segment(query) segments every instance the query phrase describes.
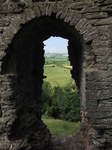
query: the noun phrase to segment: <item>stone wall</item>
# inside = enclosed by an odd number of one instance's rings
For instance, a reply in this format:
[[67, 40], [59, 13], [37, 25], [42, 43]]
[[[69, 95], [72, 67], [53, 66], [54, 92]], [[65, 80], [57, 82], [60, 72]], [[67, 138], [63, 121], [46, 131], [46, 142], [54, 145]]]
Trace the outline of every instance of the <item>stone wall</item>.
[[[112, 31], [112, 4], [111, 0], [55, 0], [46, 0], [41, 1], [37, 0], [1, 0], [0, 3], [0, 149], [3, 150], [12, 149], [16, 150], [23, 149], [36, 149], [40, 150], [59, 149], [51, 146], [56, 145], [56, 140], [53, 141], [49, 131], [41, 120], [41, 110], [43, 103], [41, 98], [43, 78], [44, 54], [44, 48], [43, 41], [47, 39], [51, 36], [59, 36], [69, 40], [68, 50], [69, 58], [72, 66], [71, 74], [77, 85], [80, 90], [81, 109], [82, 121], [79, 133], [79, 139], [77, 135], [72, 138], [72, 149], [78, 148], [74, 146], [82, 143], [82, 149], [89, 150], [112, 150], [112, 72], [112, 37], [111, 39]], [[81, 149], [79, 145], [78, 149]]]

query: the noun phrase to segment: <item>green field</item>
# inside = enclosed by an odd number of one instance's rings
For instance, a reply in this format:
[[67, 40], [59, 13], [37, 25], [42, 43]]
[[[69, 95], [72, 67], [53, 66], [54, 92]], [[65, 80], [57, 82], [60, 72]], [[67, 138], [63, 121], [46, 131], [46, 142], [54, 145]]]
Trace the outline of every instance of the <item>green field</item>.
[[66, 59], [68, 58], [46, 58], [45, 60], [44, 71], [44, 75], [48, 76], [47, 77], [47, 78], [43, 80], [50, 83], [52, 87], [57, 86], [63, 87], [64, 86], [70, 83], [71, 81], [72, 83], [72, 80], [70, 72], [71, 68], [69, 68], [70, 66], [70, 62]]
[[52, 135], [60, 136], [72, 134], [77, 132], [79, 129], [80, 122], [75, 122], [77, 123], [73, 122], [70, 122], [62, 120], [50, 118], [46, 118], [46, 116], [42, 116], [42, 119], [45, 124], [46, 124]]
[[[48, 77], [43, 81], [48, 82], [51, 84], [52, 88], [54, 88], [54, 86], [65, 87], [66, 87], [66, 85], [73, 83], [73, 78], [72, 80], [70, 70], [73, 68], [70, 65], [70, 63], [65, 56], [61, 58], [46, 58], [45, 60], [44, 71], [44, 75]], [[79, 130], [79, 122], [71, 122], [57, 119], [49, 118], [49, 117], [44, 115], [42, 118], [43, 122], [46, 124], [50, 131], [52, 135], [61, 136], [75, 133], [76, 132]]]

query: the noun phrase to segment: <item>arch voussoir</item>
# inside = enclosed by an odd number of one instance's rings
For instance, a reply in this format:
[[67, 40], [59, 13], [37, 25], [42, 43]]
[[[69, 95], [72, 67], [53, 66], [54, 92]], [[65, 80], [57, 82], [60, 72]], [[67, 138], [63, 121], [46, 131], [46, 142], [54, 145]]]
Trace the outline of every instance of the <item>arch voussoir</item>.
[[57, 7], [56, 3], [52, 4], [53, 3], [49, 4], [48, 13], [49, 16], [51, 16], [51, 14], [56, 12], [56, 7]]
[[70, 22], [70, 25], [75, 27], [75, 26], [77, 23], [82, 17], [81, 13], [78, 11], [76, 11], [74, 16]]
[[39, 6], [38, 4], [41, 14], [41, 16], [44, 16], [46, 13], [46, 3], [39, 3]]
[[76, 12], [76, 11], [71, 10], [73, 9], [69, 9], [68, 13], [67, 13], [65, 18], [64, 21], [65, 22], [69, 23], [73, 18]]
[[96, 27], [92, 27], [91, 29], [86, 31], [83, 36], [85, 41], [86, 42], [87, 42], [91, 41], [97, 37], [99, 32]]
[[88, 21], [86, 18], [82, 18], [82, 20], [81, 18], [75, 26], [75, 29], [79, 31], [80, 31], [81, 34], [83, 34], [83, 32], [85, 29], [85, 27]]
[[69, 11], [69, 9], [70, 8], [66, 7], [62, 10], [60, 17], [60, 19], [65, 19], [65, 18]]
[[35, 18], [36, 16], [36, 15], [35, 11], [31, 8], [26, 10], [25, 9], [24, 16], [25, 22], [27, 22]]
[[35, 13], [37, 18], [39, 18], [41, 16], [41, 12], [39, 8], [39, 6], [37, 6], [33, 5], [35, 6], [31, 9], [33, 9]]

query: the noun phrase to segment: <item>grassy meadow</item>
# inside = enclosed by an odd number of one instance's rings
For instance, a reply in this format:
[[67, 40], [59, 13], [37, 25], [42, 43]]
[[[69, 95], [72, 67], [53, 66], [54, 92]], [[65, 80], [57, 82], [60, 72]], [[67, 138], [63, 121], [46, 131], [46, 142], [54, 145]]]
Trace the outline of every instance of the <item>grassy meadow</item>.
[[69, 135], [77, 132], [79, 129], [80, 122], [75, 122], [77, 123], [65, 121], [63, 120], [50, 118], [43, 115], [42, 119], [45, 124], [46, 124], [52, 135], [60, 136]]
[[57, 86], [63, 87], [64, 86], [70, 83], [71, 82], [72, 82], [71, 74], [70, 73], [71, 68], [70, 66], [70, 62], [66, 59], [68, 58], [47, 58], [45, 59], [46, 63], [45, 61], [44, 71], [44, 75], [48, 76], [47, 77], [47, 78], [43, 80], [50, 83], [52, 87]]
[[[70, 70], [73, 68], [70, 66], [70, 62], [67, 59], [67, 57], [57, 58], [57, 57], [55, 58], [45, 58], [44, 73], [44, 75], [48, 76], [44, 80], [45, 82], [49, 82], [51, 85], [53, 89], [54, 86], [65, 87], [67, 85], [72, 83], [73, 81], [72, 77], [71, 79], [71, 75]], [[75, 133], [76, 132], [79, 130], [79, 122], [72, 122], [56, 119], [51, 118], [47, 116], [43, 115], [42, 118], [43, 122], [46, 124], [52, 135], [61, 136]]]

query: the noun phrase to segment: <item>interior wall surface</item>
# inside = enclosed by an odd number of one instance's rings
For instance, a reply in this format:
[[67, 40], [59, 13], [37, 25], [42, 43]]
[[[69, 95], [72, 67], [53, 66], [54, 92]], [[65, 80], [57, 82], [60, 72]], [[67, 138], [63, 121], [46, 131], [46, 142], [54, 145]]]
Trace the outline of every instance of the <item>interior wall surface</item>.
[[[72, 67], [71, 74], [80, 90], [80, 97], [82, 121], [80, 127], [80, 131], [78, 132], [79, 138], [75, 137], [75, 139], [72, 143], [73, 146], [69, 145], [67, 149], [72, 150], [85, 150], [112, 150], [112, 37], [111, 39], [112, 31], [112, 4], [111, 0], [84, 0], [45, 0], [41, 1], [37, 0], [2, 0], [0, 3], [0, 149], [5, 150], [12, 149], [17, 150], [24, 149], [52, 150], [53, 148], [52, 137], [49, 130], [41, 119], [41, 110], [43, 105], [41, 97], [42, 90], [43, 76], [44, 71], [43, 68], [45, 60], [44, 57], [44, 48], [43, 41], [47, 39], [51, 36], [63, 37], [69, 40], [68, 51], [69, 57]], [[66, 149], [66, 147], [62, 147], [62, 149]]]

